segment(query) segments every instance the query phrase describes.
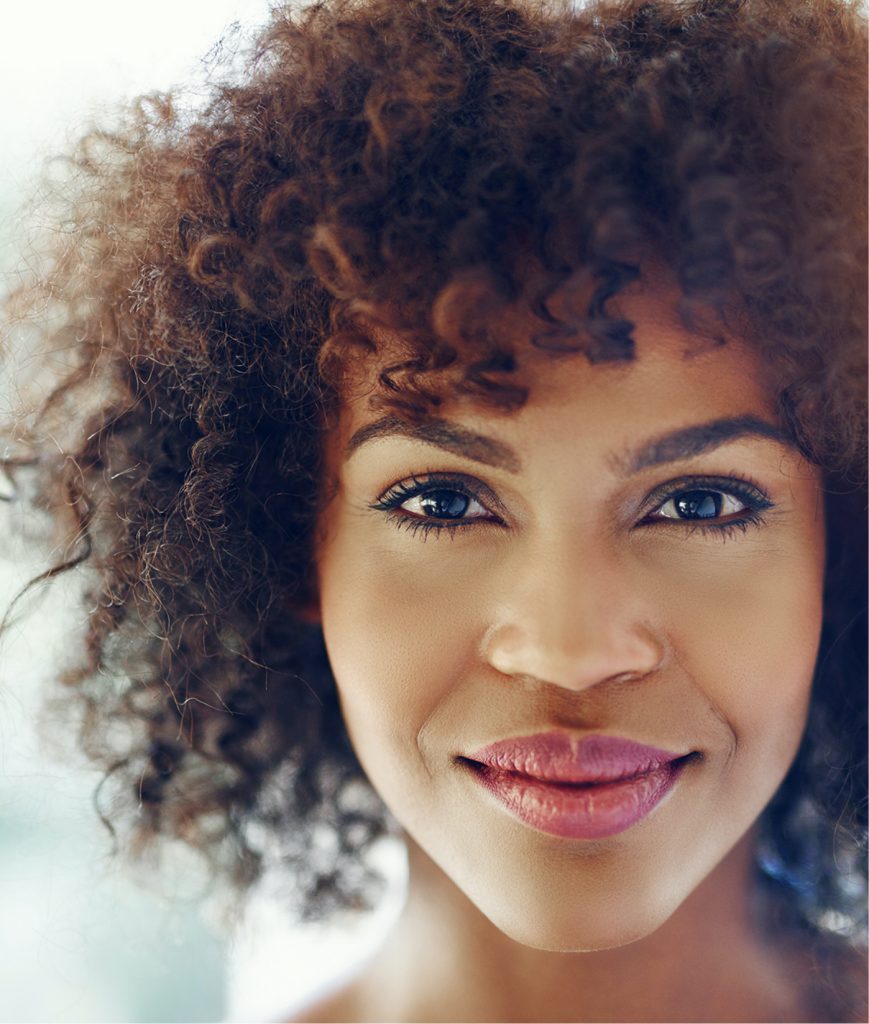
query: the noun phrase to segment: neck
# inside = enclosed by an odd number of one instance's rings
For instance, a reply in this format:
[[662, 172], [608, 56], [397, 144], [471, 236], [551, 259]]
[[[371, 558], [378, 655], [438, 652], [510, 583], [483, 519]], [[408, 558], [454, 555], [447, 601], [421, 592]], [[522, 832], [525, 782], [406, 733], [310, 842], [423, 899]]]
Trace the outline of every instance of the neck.
[[477, 1020], [569, 1020], [576, 1021], [801, 1019], [791, 966], [755, 928], [750, 910], [752, 838], [747, 836], [664, 924], [652, 934], [627, 946], [590, 953], [557, 953], [521, 946], [494, 927], [419, 847], [409, 840], [410, 885], [407, 906], [393, 933], [367, 973], [359, 997], [376, 1019]]

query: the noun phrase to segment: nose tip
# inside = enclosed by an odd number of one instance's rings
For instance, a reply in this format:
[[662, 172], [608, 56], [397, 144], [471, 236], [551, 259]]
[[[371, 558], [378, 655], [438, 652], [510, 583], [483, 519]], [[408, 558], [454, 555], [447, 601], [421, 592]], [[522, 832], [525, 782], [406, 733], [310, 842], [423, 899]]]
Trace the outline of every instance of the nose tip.
[[482, 653], [485, 660], [501, 674], [525, 683], [548, 683], [567, 690], [582, 691], [603, 682], [639, 680], [661, 667], [665, 657], [665, 645], [648, 626], [638, 623], [620, 628], [615, 622], [607, 629], [597, 628], [584, 635], [580, 628], [560, 640], [552, 636], [538, 635], [516, 623], [506, 623], [490, 627], [482, 643]]

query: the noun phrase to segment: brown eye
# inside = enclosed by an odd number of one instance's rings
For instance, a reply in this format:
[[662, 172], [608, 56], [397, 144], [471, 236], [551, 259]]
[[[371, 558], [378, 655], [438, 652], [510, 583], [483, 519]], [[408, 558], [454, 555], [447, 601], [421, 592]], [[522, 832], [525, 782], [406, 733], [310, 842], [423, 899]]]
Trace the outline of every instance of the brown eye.
[[724, 492], [705, 489], [681, 492], [667, 500], [658, 510], [657, 514], [659, 518], [694, 520], [715, 519], [745, 511], [748, 506], [736, 496]]
[[[496, 524], [501, 521], [482, 502], [497, 502], [487, 487], [460, 477], [443, 474], [429, 474], [422, 478], [416, 476], [396, 484], [368, 508], [386, 513], [391, 523], [399, 529], [409, 529], [413, 534], [421, 530], [424, 536], [432, 532], [453, 536], [457, 531], [483, 524]], [[479, 489], [487, 496], [481, 499], [475, 495]]]
[[667, 529], [683, 533], [687, 536], [694, 534], [714, 535], [722, 539], [739, 532], [745, 533], [749, 528], [767, 525], [763, 513], [775, 506], [761, 486], [748, 478], [736, 477], [696, 477], [678, 478], [664, 485], [646, 499], [651, 510], [638, 525], [642, 527], [660, 527], [663, 522]]
[[[447, 519], [478, 518], [486, 515], [486, 511], [477, 500], [459, 491], [440, 488], [426, 491], [408, 499], [399, 506], [404, 511], [430, 518]], [[468, 515], [471, 510], [474, 514]]]

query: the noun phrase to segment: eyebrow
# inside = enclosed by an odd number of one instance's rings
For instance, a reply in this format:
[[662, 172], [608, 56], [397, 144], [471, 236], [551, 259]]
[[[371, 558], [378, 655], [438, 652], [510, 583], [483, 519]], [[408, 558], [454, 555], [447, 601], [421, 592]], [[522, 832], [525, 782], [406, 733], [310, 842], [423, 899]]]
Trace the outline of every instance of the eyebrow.
[[440, 419], [431, 419], [417, 425], [407, 423], [394, 416], [386, 416], [358, 430], [352, 435], [345, 448], [345, 460], [364, 444], [373, 440], [390, 436], [402, 436], [427, 443], [486, 465], [516, 473], [521, 470], [521, 461], [515, 451], [505, 443], [467, 429], [449, 421]]
[[737, 417], [723, 418], [674, 430], [642, 444], [638, 449], [614, 458], [615, 468], [623, 475], [631, 475], [653, 466], [689, 458], [714, 449], [726, 443], [745, 438], [770, 440], [786, 447], [797, 448], [794, 438], [775, 424], [751, 415]]
[[[751, 415], [718, 419], [673, 430], [658, 436], [625, 453], [612, 455], [610, 462], [620, 476], [630, 476], [650, 467], [693, 457], [735, 440], [746, 438], [770, 440], [790, 448], [797, 448], [793, 437], [774, 424]], [[432, 419], [419, 424], [409, 424], [394, 416], [386, 416], [356, 431], [348, 441], [344, 454], [346, 460], [365, 443], [391, 436], [401, 436], [432, 445], [482, 464], [505, 470], [514, 474], [521, 471], [522, 465], [519, 456], [509, 445], [443, 419]]]

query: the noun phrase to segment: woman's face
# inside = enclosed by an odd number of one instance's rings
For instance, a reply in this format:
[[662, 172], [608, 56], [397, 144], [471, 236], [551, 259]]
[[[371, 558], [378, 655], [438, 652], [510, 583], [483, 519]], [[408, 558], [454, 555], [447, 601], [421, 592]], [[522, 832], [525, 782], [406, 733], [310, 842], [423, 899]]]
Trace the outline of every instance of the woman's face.
[[[521, 380], [531, 386], [527, 405], [510, 415], [452, 400], [431, 428], [410, 435], [380, 424], [363, 394], [346, 404], [326, 456], [339, 486], [325, 511], [318, 565], [323, 632], [349, 733], [366, 774], [406, 831], [490, 920], [511, 937], [530, 946], [567, 951], [607, 948], [641, 937], [661, 925], [750, 828], [782, 780], [795, 754], [805, 721], [822, 617], [823, 517], [818, 474], [779, 433], [760, 364], [737, 338], [717, 348], [685, 331], [674, 314], [671, 293], [636, 283], [618, 295], [618, 310], [635, 322], [636, 360], [591, 366], [583, 357], [520, 356]], [[518, 313], [499, 322], [506, 335], [520, 341], [524, 322]]]

